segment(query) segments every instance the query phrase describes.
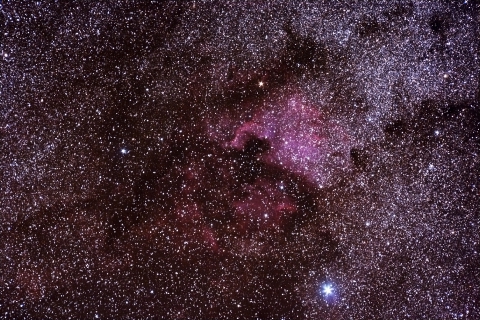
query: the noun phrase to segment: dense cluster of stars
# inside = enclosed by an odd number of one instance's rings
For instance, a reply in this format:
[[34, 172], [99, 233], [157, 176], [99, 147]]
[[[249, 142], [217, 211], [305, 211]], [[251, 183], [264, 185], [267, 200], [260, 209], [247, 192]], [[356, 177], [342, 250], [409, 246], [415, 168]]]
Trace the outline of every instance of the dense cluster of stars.
[[294, 319], [480, 319], [480, 211], [479, 8], [471, 1], [356, 1], [341, 3], [322, 1], [152, 1], [0, 3], [0, 297], [0, 318], [11, 319]]

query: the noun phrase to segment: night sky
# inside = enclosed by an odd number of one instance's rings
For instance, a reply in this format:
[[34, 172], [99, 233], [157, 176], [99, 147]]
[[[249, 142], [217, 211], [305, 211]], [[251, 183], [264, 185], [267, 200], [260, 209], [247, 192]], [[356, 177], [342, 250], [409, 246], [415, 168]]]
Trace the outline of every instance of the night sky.
[[479, 9], [473, 0], [429, 1], [249, 1], [4, 1], [0, 3], [0, 319], [480, 319], [480, 204]]

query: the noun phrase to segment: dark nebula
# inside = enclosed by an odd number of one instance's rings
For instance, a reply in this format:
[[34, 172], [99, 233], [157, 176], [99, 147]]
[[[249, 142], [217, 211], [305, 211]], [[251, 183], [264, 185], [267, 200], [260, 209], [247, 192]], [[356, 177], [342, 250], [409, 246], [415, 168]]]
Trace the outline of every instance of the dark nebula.
[[480, 318], [479, 199], [480, 150], [479, 67], [479, 8], [471, 1], [356, 1], [341, 3], [302, 1], [131, 1], [15, 2], [5, 1], [0, 4], [0, 319], [476, 319]]

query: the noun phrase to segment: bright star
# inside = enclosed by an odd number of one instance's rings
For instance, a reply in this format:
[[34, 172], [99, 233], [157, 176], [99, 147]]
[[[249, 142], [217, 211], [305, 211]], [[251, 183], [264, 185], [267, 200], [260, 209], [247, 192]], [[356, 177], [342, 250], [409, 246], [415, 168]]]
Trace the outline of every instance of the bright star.
[[129, 152], [124, 148], [122, 149], [121, 150], [122, 155], [123, 154], [127, 154]]
[[326, 284], [323, 286], [323, 290], [322, 290], [326, 297], [327, 296], [328, 296], [332, 294], [333, 293], [333, 289], [331, 285], [330, 284]]

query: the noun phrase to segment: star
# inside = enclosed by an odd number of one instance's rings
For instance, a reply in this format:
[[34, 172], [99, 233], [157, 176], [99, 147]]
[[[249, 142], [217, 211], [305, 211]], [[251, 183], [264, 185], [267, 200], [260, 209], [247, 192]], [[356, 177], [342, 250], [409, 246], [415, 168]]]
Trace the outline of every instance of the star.
[[333, 292], [333, 289], [331, 284], [324, 284], [322, 287], [322, 291], [326, 297], [330, 296]]
[[320, 292], [323, 299], [328, 305], [332, 305], [336, 303], [337, 301], [338, 296], [336, 292], [332, 283], [324, 283], [321, 287], [321, 292]]

